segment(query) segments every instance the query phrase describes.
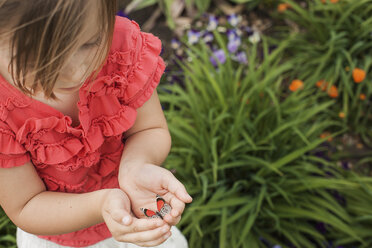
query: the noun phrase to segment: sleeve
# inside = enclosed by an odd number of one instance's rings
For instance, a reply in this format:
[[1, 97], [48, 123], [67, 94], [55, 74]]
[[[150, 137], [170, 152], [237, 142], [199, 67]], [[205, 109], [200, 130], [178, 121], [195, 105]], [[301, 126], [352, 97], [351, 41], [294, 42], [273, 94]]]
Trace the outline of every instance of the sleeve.
[[0, 168], [9, 168], [17, 166], [23, 165], [30, 160], [30, 156], [26, 149], [16, 140], [16, 135], [6, 123], [0, 121]]
[[136, 52], [134, 58], [132, 70], [128, 77], [128, 85], [126, 92], [127, 105], [136, 109], [142, 106], [152, 95], [155, 89], [158, 85], [165, 68], [165, 64], [160, 55], [162, 47], [161, 40], [157, 37], [150, 33], [142, 32], [136, 22], [132, 21], [135, 30], [134, 32]]

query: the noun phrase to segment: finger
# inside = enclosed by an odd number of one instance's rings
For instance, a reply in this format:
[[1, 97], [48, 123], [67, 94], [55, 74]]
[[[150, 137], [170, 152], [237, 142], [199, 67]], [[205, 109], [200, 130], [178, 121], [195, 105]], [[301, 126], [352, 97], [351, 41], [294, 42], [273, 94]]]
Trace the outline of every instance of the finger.
[[167, 233], [156, 240], [141, 243], [137, 244], [143, 247], [153, 247], [161, 244], [167, 240], [172, 234], [170, 231], [168, 232]]
[[130, 213], [126, 207], [126, 203], [122, 198], [118, 198], [114, 200], [111, 200], [110, 204], [110, 208], [107, 210], [113, 220], [120, 224], [129, 225], [132, 223], [133, 219]]
[[132, 225], [128, 228], [130, 229], [129, 231], [127, 230], [128, 233], [133, 233], [151, 230], [158, 228], [162, 226], [167, 225], [162, 219], [138, 219], [134, 218], [133, 221]]
[[171, 206], [172, 210], [170, 214], [175, 218], [179, 216], [183, 213], [185, 207], [185, 203], [180, 200], [179, 199], [175, 197], [171, 197], [169, 203]]
[[163, 217], [164, 221], [171, 225], [177, 225], [180, 220], [185, 207], [185, 203], [181, 201], [171, 193], [169, 193], [163, 196], [163, 197], [166, 202], [170, 202], [169, 203], [172, 209], [171, 212]]
[[170, 192], [177, 196], [179, 199], [187, 203], [188, 203], [192, 202], [192, 198], [187, 192], [183, 184], [177, 180], [177, 179], [172, 173], [168, 171], [170, 173], [165, 173], [162, 178], [162, 187], [166, 189]]
[[142, 243], [159, 239], [160, 238], [170, 231], [170, 226], [166, 224], [162, 226], [152, 230], [148, 230], [139, 232], [128, 233], [124, 235], [123, 235], [122, 239], [132, 243]]
[[163, 217], [164, 221], [168, 223], [170, 225], [174, 226], [178, 224], [181, 219], [181, 216], [179, 216], [175, 218], [171, 216], [168, 214]]
[[185, 207], [185, 203], [177, 198], [176, 196], [171, 193], [168, 193], [163, 196], [162, 196], [166, 202], [170, 205], [172, 209], [170, 214], [171, 214], [172, 217], [176, 217], [180, 216], [183, 212]]

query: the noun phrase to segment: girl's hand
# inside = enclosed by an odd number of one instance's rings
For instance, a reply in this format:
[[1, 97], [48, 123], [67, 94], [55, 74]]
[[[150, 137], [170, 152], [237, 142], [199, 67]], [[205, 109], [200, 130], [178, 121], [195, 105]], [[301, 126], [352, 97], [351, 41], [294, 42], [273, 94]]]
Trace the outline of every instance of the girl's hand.
[[168, 239], [171, 234], [169, 225], [160, 219], [138, 219], [130, 214], [131, 214], [129, 197], [120, 189], [110, 189], [102, 204], [101, 213], [106, 224], [114, 239], [120, 242], [129, 242], [139, 246], [150, 247], [159, 245]]
[[118, 178], [120, 187], [125, 191], [130, 199], [133, 213], [138, 217], [147, 218], [139, 208], [146, 208], [154, 211], [157, 210], [156, 199], [156, 194], [160, 195], [172, 208], [171, 213], [164, 216], [164, 221], [171, 225], [176, 225], [180, 220], [185, 207], [185, 203], [190, 203], [192, 200], [191, 196], [188, 194], [183, 184], [177, 180], [175, 176], [168, 170], [156, 165], [142, 162], [131, 162], [130, 164], [122, 165]]

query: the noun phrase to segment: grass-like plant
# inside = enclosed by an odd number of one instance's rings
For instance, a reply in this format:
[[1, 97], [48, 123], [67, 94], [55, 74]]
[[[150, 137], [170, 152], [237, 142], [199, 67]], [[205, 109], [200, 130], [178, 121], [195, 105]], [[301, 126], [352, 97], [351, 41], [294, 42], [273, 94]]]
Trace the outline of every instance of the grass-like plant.
[[[327, 237], [316, 229], [315, 223], [324, 223], [346, 239], [363, 244], [362, 235], [348, 226], [354, 221], [335, 196], [335, 192], [364, 192], [357, 179], [346, 178], [345, 174], [353, 172], [343, 171], [333, 163], [315, 155], [315, 152], [327, 138], [318, 138], [323, 131], [329, 129], [344, 131], [340, 122], [330, 119], [328, 110], [335, 100], [319, 101], [320, 95], [316, 88], [307, 87], [292, 93], [282, 88], [282, 81], [295, 66], [291, 60], [283, 61], [284, 54], [290, 42], [284, 41], [270, 54], [265, 38], [262, 47], [263, 60], [259, 59], [257, 45], [252, 46], [248, 51], [248, 66], [235, 64], [227, 55], [226, 62], [215, 68], [210, 61], [211, 53], [206, 46], [189, 48], [190, 63], [180, 64], [184, 71], [185, 79], [184, 88], [177, 84], [163, 86], [167, 93], [160, 91], [160, 99], [165, 108], [165, 112], [172, 138], [172, 150], [165, 163], [169, 169], [174, 169], [177, 177], [183, 181], [195, 200], [188, 207], [179, 225], [189, 239], [190, 247], [267, 247], [261, 240], [287, 247], [291, 244], [297, 247], [326, 247]], [[224, 52], [228, 51], [220, 35], [215, 31], [215, 36]]]
[[[339, 119], [340, 112], [345, 127], [349, 127], [351, 131], [362, 136], [366, 144], [372, 145], [372, 133], [370, 128], [372, 121], [370, 99], [372, 95], [372, 76], [371, 71], [372, 67], [372, 0], [341, 0], [333, 3], [328, 0], [307, 0], [305, 5], [301, 5], [291, 0], [284, 0], [291, 7], [279, 14], [280, 18], [290, 20], [298, 28], [298, 32], [292, 34], [293, 38], [287, 52], [294, 66], [292, 72], [296, 75], [301, 75], [311, 87], [315, 87], [320, 80], [325, 80], [323, 86], [328, 87], [335, 86], [338, 91], [337, 103], [332, 106], [331, 116], [335, 119]], [[365, 72], [365, 79], [360, 82], [355, 80], [355, 68]], [[278, 33], [283, 37], [289, 34], [282, 29]], [[323, 95], [328, 98], [327, 94]]]
[[0, 208], [0, 248], [16, 248], [16, 237], [15, 235], [16, 231], [16, 227], [10, 220], [5, 213], [1, 207]]

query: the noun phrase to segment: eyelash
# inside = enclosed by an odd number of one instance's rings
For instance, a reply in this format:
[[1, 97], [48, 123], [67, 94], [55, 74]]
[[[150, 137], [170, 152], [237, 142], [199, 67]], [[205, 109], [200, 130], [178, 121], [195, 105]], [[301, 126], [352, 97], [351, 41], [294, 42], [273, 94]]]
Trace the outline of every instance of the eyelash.
[[88, 43], [83, 45], [82, 47], [83, 49], [87, 49], [97, 46], [99, 46], [101, 42], [101, 38], [98, 38], [97, 41], [96, 41], [93, 43]]

